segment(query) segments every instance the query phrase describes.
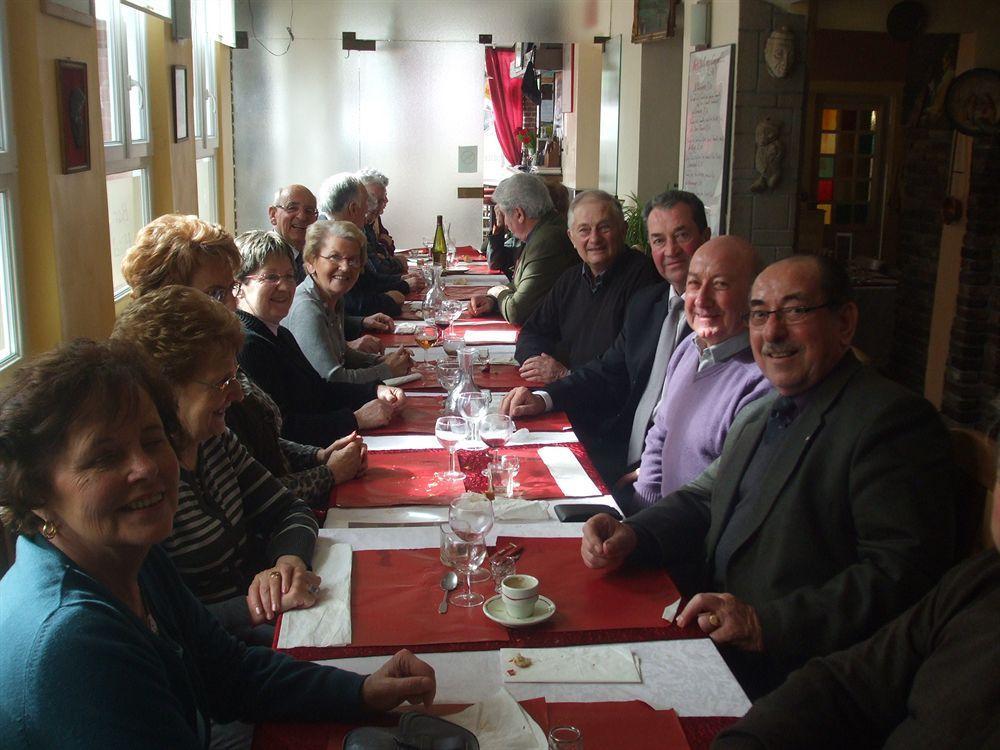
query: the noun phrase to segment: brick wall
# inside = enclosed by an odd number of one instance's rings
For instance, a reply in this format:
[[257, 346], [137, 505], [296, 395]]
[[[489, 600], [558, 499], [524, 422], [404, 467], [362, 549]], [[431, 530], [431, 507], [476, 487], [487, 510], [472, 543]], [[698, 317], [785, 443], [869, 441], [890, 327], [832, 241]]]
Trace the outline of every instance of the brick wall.
[[995, 139], [977, 138], [973, 142], [966, 230], [963, 243], [956, 314], [952, 327], [942, 406], [942, 413], [959, 424], [995, 433], [1000, 415], [1000, 279], [1000, 146]]
[[[799, 170], [802, 150], [801, 135], [806, 83], [805, 69], [806, 37], [804, 16], [784, 13], [764, 0], [743, 0], [740, 4], [739, 36], [733, 118], [734, 138], [731, 201], [728, 232], [749, 239], [767, 264], [792, 254], [796, 219]], [[757, 125], [765, 116], [781, 122], [784, 154], [781, 180], [774, 188], [760, 193], [752, 193], [749, 188], [758, 175], [755, 169], [755, 132]], [[796, 63], [786, 78], [778, 79], [769, 75], [764, 58], [764, 47], [771, 32], [783, 26], [795, 33]]]

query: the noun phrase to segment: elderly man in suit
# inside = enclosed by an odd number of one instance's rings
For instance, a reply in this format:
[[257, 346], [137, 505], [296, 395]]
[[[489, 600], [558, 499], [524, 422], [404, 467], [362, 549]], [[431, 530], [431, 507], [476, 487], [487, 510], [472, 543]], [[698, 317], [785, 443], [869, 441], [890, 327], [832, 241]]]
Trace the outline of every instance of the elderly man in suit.
[[600, 356], [536, 391], [517, 387], [504, 398], [500, 411], [516, 418], [554, 409], [568, 412], [574, 428], [606, 482], [614, 485], [627, 470], [637, 469], [643, 449], [644, 440], [663, 390], [668, 362], [677, 344], [691, 331], [684, 314], [684, 292], [691, 256], [711, 237], [703, 202], [691, 192], [672, 190], [655, 196], [643, 207], [653, 264], [663, 281], [638, 291], [627, 307], [622, 328], [611, 347]]
[[613, 567], [629, 558], [668, 566], [687, 595], [696, 592], [678, 618], [681, 627], [696, 622], [717, 644], [751, 698], [767, 693], [810, 656], [825, 654], [861, 640], [924, 594], [955, 559], [955, 512], [950, 485], [950, 447], [944, 426], [931, 404], [861, 366], [849, 349], [858, 318], [845, 271], [828, 258], [796, 255], [764, 269], [752, 287], [748, 319], [753, 356], [776, 391], [742, 410], [727, 436], [721, 456], [696, 479], [621, 524], [607, 515], [594, 516], [585, 526], [581, 554], [589, 567]]
[[268, 209], [269, 221], [279, 235], [293, 250], [293, 264], [297, 284], [302, 282], [305, 278], [302, 254], [307, 229], [318, 219], [317, 201], [313, 193], [303, 185], [293, 184], [279, 189], [275, 194], [274, 203]]
[[500, 181], [493, 195], [493, 200], [507, 227], [516, 238], [525, 243], [516, 263], [510, 283], [491, 287], [486, 295], [474, 295], [470, 302], [470, 312], [476, 316], [500, 314], [510, 323], [521, 326], [534, 311], [565, 269], [580, 262], [568, 236], [565, 219], [557, 213], [545, 183], [537, 176], [519, 173]]

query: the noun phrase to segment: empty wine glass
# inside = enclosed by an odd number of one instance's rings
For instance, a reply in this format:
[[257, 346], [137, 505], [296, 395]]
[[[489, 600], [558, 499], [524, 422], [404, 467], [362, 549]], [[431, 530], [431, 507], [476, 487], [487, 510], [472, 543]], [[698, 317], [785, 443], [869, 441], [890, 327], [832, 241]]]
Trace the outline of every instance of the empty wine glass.
[[443, 359], [435, 363], [434, 368], [435, 372], [440, 383], [446, 392], [450, 393], [457, 384], [461, 376], [461, 366], [454, 360], [447, 360]]
[[504, 446], [514, 433], [514, 423], [510, 416], [499, 414], [486, 414], [479, 424], [479, 431], [482, 441], [491, 449], [492, 461], [498, 461], [499, 453], [498, 449]]
[[442, 348], [447, 355], [451, 357], [455, 357], [459, 351], [465, 347], [464, 338], [461, 332], [455, 331], [453, 327], [445, 330], [440, 339]]
[[472, 591], [472, 574], [478, 570], [486, 556], [486, 535], [494, 524], [493, 506], [484, 496], [468, 493], [461, 496], [451, 503], [449, 510], [449, 523], [457, 538], [449, 538], [446, 542], [448, 557], [457, 571], [466, 575], [466, 591], [454, 593], [448, 600], [457, 606], [468, 607], [478, 606], [486, 600], [483, 596]]
[[464, 479], [464, 473], [458, 470], [456, 458], [456, 445], [469, 435], [469, 425], [466, 419], [460, 416], [446, 416], [437, 418], [435, 425], [435, 436], [440, 444], [449, 451], [449, 471], [436, 474], [438, 478], [450, 480]]
[[479, 438], [479, 423], [488, 412], [490, 397], [482, 391], [470, 391], [459, 395], [458, 402], [459, 413], [470, 421], [470, 439], [475, 440]]
[[[427, 350], [438, 340], [439, 336], [437, 328], [433, 326], [426, 326], [418, 326], [414, 334], [415, 339], [417, 344], [425, 351], [424, 358], [422, 365], [425, 369], [428, 358]], [[421, 369], [421, 365], [417, 365], [417, 369]]]

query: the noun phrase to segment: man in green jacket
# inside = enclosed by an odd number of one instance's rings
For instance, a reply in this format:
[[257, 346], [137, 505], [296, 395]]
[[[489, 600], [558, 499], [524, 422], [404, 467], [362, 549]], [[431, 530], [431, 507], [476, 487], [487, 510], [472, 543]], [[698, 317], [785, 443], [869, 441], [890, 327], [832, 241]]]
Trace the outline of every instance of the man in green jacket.
[[522, 326], [563, 271], [581, 260], [569, 240], [565, 220], [554, 211], [552, 200], [543, 181], [536, 176], [524, 173], [518, 173], [500, 182], [493, 196], [496, 209], [513, 235], [525, 244], [518, 260], [510, 283], [491, 287], [485, 295], [475, 295], [470, 302], [470, 311], [475, 317], [500, 313], [509, 323]]

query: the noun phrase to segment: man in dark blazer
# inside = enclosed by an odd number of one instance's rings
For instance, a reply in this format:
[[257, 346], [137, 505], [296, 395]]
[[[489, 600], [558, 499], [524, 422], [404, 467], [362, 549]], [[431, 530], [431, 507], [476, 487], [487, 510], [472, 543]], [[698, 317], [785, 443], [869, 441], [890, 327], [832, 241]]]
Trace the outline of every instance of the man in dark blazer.
[[797, 255], [764, 269], [752, 287], [749, 318], [751, 343], [756, 362], [777, 391], [744, 409], [733, 424], [721, 455], [699, 478], [621, 524], [604, 514], [585, 524], [581, 552], [588, 567], [611, 567], [629, 559], [668, 566], [686, 595], [696, 593], [677, 619], [682, 627], [694, 622], [715, 641], [751, 699], [768, 692], [808, 658], [848, 646], [868, 636], [926, 592], [955, 559], [955, 511], [950, 486], [950, 445], [940, 418], [930, 403], [861, 366], [849, 349], [858, 318], [845, 271], [827, 258]]
[[690, 331], [683, 312], [683, 297], [690, 257], [711, 235], [702, 201], [692, 193], [672, 189], [653, 198], [645, 205], [644, 212], [653, 263], [663, 282], [637, 291], [627, 307], [621, 331], [606, 353], [535, 392], [523, 387], [512, 390], [502, 401], [501, 411], [516, 418], [555, 409], [567, 412], [577, 433], [606, 482], [614, 485], [626, 471], [638, 466], [644, 439], [663, 387], [667, 364], [676, 344]]

